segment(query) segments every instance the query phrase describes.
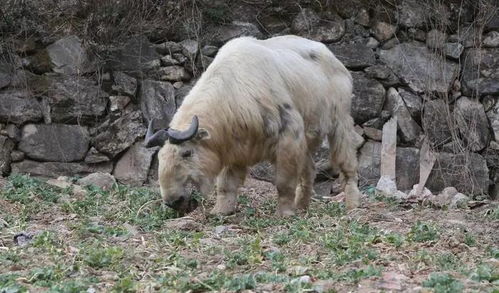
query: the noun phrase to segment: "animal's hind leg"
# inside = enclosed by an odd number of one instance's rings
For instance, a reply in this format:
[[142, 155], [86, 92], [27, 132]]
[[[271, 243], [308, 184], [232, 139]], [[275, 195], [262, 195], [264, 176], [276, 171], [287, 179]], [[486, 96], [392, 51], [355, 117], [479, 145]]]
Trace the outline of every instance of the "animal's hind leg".
[[291, 216], [295, 214], [295, 200], [296, 190], [303, 166], [304, 158], [306, 151], [306, 146], [302, 135], [300, 138], [289, 136], [284, 136], [280, 138], [276, 154], [276, 182], [275, 182], [278, 192], [278, 214], [282, 216]]
[[315, 164], [311, 154], [308, 154], [305, 159], [304, 165], [302, 173], [300, 180], [300, 183], [296, 191], [295, 204], [296, 208], [299, 209], [305, 210], [309, 207], [310, 200], [314, 193], [313, 186], [316, 174]]
[[223, 215], [227, 215], [231, 214], [235, 212], [237, 207], [237, 193], [238, 189], [244, 182], [246, 176], [247, 168], [243, 167], [238, 167], [232, 166], [230, 167], [225, 167], [222, 171], [217, 178], [217, 192], [216, 203], [214, 207], [211, 212], [211, 214]]
[[331, 165], [336, 164], [340, 170], [340, 180], [346, 196], [346, 200], [345, 200], [347, 209], [352, 209], [358, 207], [360, 204], [360, 193], [357, 182], [358, 178], [357, 170], [358, 166], [355, 144], [353, 140], [353, 122], [351, 116], [342, 120], [337, 119], [335, 131], [328, 136], [330, 146], [331, 158]]

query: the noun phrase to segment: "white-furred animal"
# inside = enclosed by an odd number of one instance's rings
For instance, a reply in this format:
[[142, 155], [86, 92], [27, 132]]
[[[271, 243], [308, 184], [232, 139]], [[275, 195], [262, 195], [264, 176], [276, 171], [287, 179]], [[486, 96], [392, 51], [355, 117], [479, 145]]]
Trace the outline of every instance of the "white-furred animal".
[[300, 37], [289, 35], [260, 40], [250, 37], [237, 38], [226, 43], [186, 97], [172, 119], [170, 128], [161, 130], [153, 134], [150, 123], [146, 140], [147, 146], [162, 145], [159, 155], [159, 180], [162, 197], [168, 205], [182, 212], [190, 212], [196, 205], [190, 194], [196, 189], [203, 194], [210, 192], [216, 178], [216, 203], [211, 213], [230, 214], [236, 210], [238, 189], [243, 183], [249, 167], [261, 161], [270, 161], [275, 165], [276, 175], [275, 184], [278, 191], [278, 214], [287, 216], [294, 214], [297, 209], [306, 209], [312, 196], [315, 171], [312, 155], [326, 136], [329, 140], [332, 164], [339, 167], [342, 174], [347, 208], [358, 207], [360, 194], [357, 184], [357, 162], [353, 120], [350, 114], [352, 91], [352, 79], [350, 73], [324, 44]]

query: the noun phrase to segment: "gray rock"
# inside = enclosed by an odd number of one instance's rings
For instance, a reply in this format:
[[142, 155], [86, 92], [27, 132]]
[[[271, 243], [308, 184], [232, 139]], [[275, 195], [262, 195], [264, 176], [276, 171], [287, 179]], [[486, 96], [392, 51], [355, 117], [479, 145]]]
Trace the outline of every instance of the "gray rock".
[[489, 30], [499, 30], [499, 12], [498, 14], [497, 11], [493, 14], [492, 14], [485, 25], [485, 29], [488, 31]]
[[54, 80], [48, 92], [48, 103], [50, 107], [50, 113], [51, 119], [55, 122], [71, 123], [78, 122], [93, 122], [95, 118], [102, 117], [105, 113], [108, 101], [108, 94], [92, 81], [83, 77], [70, 77], [64, 76]]
[[247, 22], [235, 21], [230, 23], [220, 26], [217, 31], [212, 41], [214, 45], [219, 46], [234, 38], [245, 36], [252, 36], [256, 38], [261, 38], [263, 35], [255, 24]]
[[5, 131], [7, 135], [7, 136], [15, 142], [19, 142], [21, 138], [21, 130], [14, 124], [9, 124], [5, 127]]
[[311, 9], [306, 8], [301, 10], [299, 14], [294, 19], [291, 25], [291, 31], [296, 34], [305, 37], [318, 41], [325, 42], [331, 42], [338, 41], [345, 33], [345, 23], [338, 15], [332, 15], [331, 19], [327, 21], [321, 21], [321, 18]]
[[74, 35], [70, 35], [58, 40], [46, 48], [53, 66], [53, 71], [60, 73], [72, 75], [83, 74], [97, 71], [97, 67], [92, 59], [92, 57], [88, 50], [87, 51], [78, 37]]
[[219, 49], [218, 47], [209, 45], [205, 45], [201, 50], [201, 53], [206, 56], [213, 57], [216, 55]]
[[111, 174], [107, 173], [97, 172], [88, 175], [83, 178], [80, 179], [76, 182], [80, 185], [87, 186], [95, 186], [100, 188], [105, 191], [112, 190], [112, 189], [116, 183], [116, 180]]
[[451, 200], [449, 207], [450, 208], [456, 209], [459, 208], [467, 208], [468, 206], [468, 202], [470, 201], [469, 197], [461, 193], [457, 193]]
[[186, 56], [185, 56], [181, 53], [174, 53], [172, 56], [179, 64], [180, 65], [184, 64], [187, 60], [188, 60]]
[[422, 92], [429, 91], [441, 93], [447, 93], [458, 74], [459, 70], [458, 64], [447, 61], [432, 53], [422, 44], [415, 42], [403, 43], [389, 50], [381, 50], [379, 54], [382, 61], [386, 63], [398, 76], [406, 82], [413, 91], [418, 92]]
[[491, 127], [496, 141], [499, 142], [499, 102], [496, 102], [494, 107], [490, 110], [487, 112], [487, 116], [490, 122]]
[[[419, 150], [415, 148], [404, 148], [398, 147], [396, 157], [396, 173], [397, 175], [396, 182], [398, 190], [408, 190], [412, 189], [413, 185], [418, 183], [419, 179]], [[375, 187], [380, 177], [381, 153], [381, 143], [368, 141], [361, 147], [359, 161], [359, 185], [364, 186], [371, 185]]]
[[161, 80], [170, 81], [186, 81], [190, 79], [191, 77], [190, 75], [184, 67], [180, 66], [170, 66], [161, 68], [159, 72], [161, 76], [160, 78]]
[[113, 174], [117, 180], [121, 183], [133, 185], [142, 185], [146, 181], [151, 164], [153, 155], [160, 147], [152, 148], [145, 148], [141, 142], [137, 142], [120, 158], [115, 167]]
[[92, 173], [99, 172], [110, 173], [113, 167], [111, 162], [100, 164], [89, 164], [73, 162], [75, 163], [55, 162], [40, 162], [28, 160], [25, 160], [21, 162], [12, 164], [12, 174], [29, 174], [32, 176], [38, 176], [48, 178], [53, 178], [59, 176], [85, 176]]
[[26, 70], [16, 70], [12, 76], [10, 87], [16, 89], [23, 90], [28, 93], [28, 92], [34, 95], [46, 95], [51, 85], [52, 80], [49, 76], [45, 75], [40, 75], [34, 74]]
[[182, 50], [182, 46], [178, 43], [170, 41], [166, 41], [166, 42], [159, 44], [154, 45], [155, 48], [158, 53], [162, 55], [170, 55], [174, 53], [180, 53]]
[[334, 44], [328, 46], [329, 48], [342, 63], [348, 68], [353, 70], [357, 70], [374, 65], [376, 61], [375, 55], [372, 49], [362, 44], [344, 44], [338, 45]]
[[41, 104], [34, 98], [33, 98], [29, 92], [20, 90], [12, 90], [0, 92], [0, 122], [9, 123], [22, 124], [28, 122], [36, 122], [41, 120], [42, 118]]
[[421, 119], [422, 102], [422, 98], [418, 95], [414, 94], [411, 92], [401, 88], [399, 88], [398, 91], [411, 115], [416, 121], [420, 121]]
[[426, 185], [431, 191], [435, 193], [439, 192], [448, 186], [452, 186], [461, 192], [468, 194], [478, 194], [487, 193], [489, 185], [489, 171], [485, 160], [481, 155], [474, 153], [463, 153], [459, 154], [443, 153], [438, 153], [436, 162], [430, 175]]
[[191, 60], [195, 60], [199, 47], [199, 43], [197, 41], [189, 39], [185, 40], [183, 40], [180, 44], [182, 48], [182, 54]]
[[363, 8], [360, 8], [354, 19], [355, 22], [365, 27], [369, 26], [370, 22], [370, 17], [368, 12], [367, 9]]
[[381, 42], [383, 42], [389, 40], [395, 33], [397, 29], [396, 26], [383, 22], [377, 22], [374, 27], [373, 29], [373, 33], [377, 40]]
[[149, 68], [153, 65], [151, 62], [158, 62], [158, 67], [160, 55], [157, 53], [156, 49], [145, 36], [137, 36], [132, 38], [111, 56], [110, 65], [114, 70], [121, 71], [125, 71], [132, 74], [137, 74]]
[[360, 124], [374, 118], [378, 117], [383, 107], [385, 99], [385, 90], [382, 84], [374, 80], [366, 78], [366, 76], [362, 73], [352, 72], [353, 82], [354, 86], [353, 93], [354, 94], [352, 102], [352, 115], [356, 123]]
[[98, 151], [93, 147], [91, 147], [86, 156], [84, 160], [84, 162], [90, 164], [94, 164], [106, 162], [110, 161], [110, 160], [107, 156], [103, 154]]
[[375, 38], [371, 37], [369, 37], [366, 43], [366, 46], [369, 48], [374, 49], [378, 47], [380, 43]]
[[397, 117], [398, 130], [400, 134], [403, 141], [412, 145], [416, 143], [422, 133], [421, 127], [412, 119], [411, 115], [404, 102], [402, 98], [398, 93], [396, 89], [390, 88], [387, 93], [387, 100], [385, 106], [387, 110], [391, 112], [392, 117]]
[[428, 14], [428, 10], [426, 6], [421, 2], [417, 0], [403, 0], [399, 8], [398, 6], [396, 17], [400, 25], [407, 28], [415, 28], [425, 26]]
[[125, 95], [133, 98], [135, 97], [138, 85], [136, 79], [122, 72], [117, 71], [113, 73], [114, 77], [114, 83], [112, 86], [112, 90], [116, 93], [121, 95]]
[[180, 63], [179, 61], [175, 59], [172, 55], [166, 55], [160, 59], [161, 63], [162, 66], [166, 66], [179, 65]]
[[90, 139], [86, 128], [80, 126], [74, 125], [54, 124], [44, 125], [26, 124], [22, 130], [22, 138], [18, 148], [22, 151], [31, 159], [42, 161], [69, 162], [83, 160], [89, 148]]
[[0, 89], [1, 89], [8, 86], [11, 82], [12, 76], [14, 71], [9, 64], [2, 62], [0, 62]]
[[492, 32], [487, 33], [484, 39], [483, 40], [483, 46], [485, 47], [489, 47], [494, 48], [499, 47], [499, 32], [495, 31], [490, 31]]
[[400, 43], [399, 39], [395, 38], [392, 38], [384, 43], [381, 47], [382, 50], [387, 50], [391, 49]]
[[433, 49], [442, 49], [444, 46], [447, 39], [447, 34], [436, 29], [432, 29], [427, 33], [426, 40], [426, 44], [428, 48]]
[[102, 129], [100, 129], [97, 135], [93, 140], [93, 144], [98, 151], [114, 158], [114, 157], [128, 148], [141, 136], [145, 135], [146, 129], [143, 124], [141, 112], [135, 111], [126, 114], [114, 121], [110, 121], [107, 126]]
[[379, 80], [385, 87], [389, 87], [394, 86], [399, 84], [400, 82], [398, 78], [393, 72], [390, 68], [385, 65], [380, 64], [376, 64], [376, 65], [371, 66], [364, 69], [364, 70], [369, 78], [373, 78]]
[[444, 52], [447, 57], [455, 59], [459, 59], [464, 49], [464, 47], [462, 44], [458, 43], [445, 43], [444, 46]]
[[180, 88], [175, 90], [175, 101], [178, 109], [182, 103], [184, 98], [188, 95], [190, 91], [193, 87], [192, 85], [183, 85]]
[[380, 130], [372, 127], [364, 127], [363, 130], [365, 136], [369, 139], [375, 141], [381, 142], [382, 138], [382, 133], [384, 133]]
[[310, 31], [313, 27], [318, 25], [321, 19], [315, 11], [309, 8], [303, 8], [305, 9], [301, 9], [301, 10], [293, 20], [291, 24], [291, 30], [294, 32]]
[[109, 97], [110, 103], [110, 111], [112, 112], [123, 111], [128, 104], [129, 104], [131, 99], [130, 98], [129, 96], [111, 96]]
[[438, 147], [443, 145], [447, 143], [452, 139], [451, 130], [449, 123], [448, 114], [449, 113], [448, 106], [443, 100], [433, 100], [429, 101], [425, 104], [422, 122], [424, 130], [430, 141], [434, 147]]
[[6, 176], [10, 172], [11, 164], [11, 153], [13, 150], [15, 145], [13, 141], [8, 138], [4, 136], [0, 136], [0, 175]]
[[473, 101], [466, 97], [461, 97], [456, 102], [453, 114], [460, 132], [462, 136], [465, 140], [470, 150], [476, 152], [485, 148], [488, 144], [490, 140], [489, 125], [487, 117], [482, 104], [478, 101]]
[[145, 119], [150, 122], [154, 117], [156, 124], [153, 126], [157, 129], [167, 127], [176, 110], [175, 91], [172, 85], [167, 82], [149, 80], [145, 80], [142, 84], [140, 94], [140, 106]]
[[15, 150], [11, 152], [11, 161], [14, 162], [19, 162], [25, 159], [25, 155], [24, 153], [20, 151]]
[[499, 94], [499, 48], [483, 49], [473, 48], [465, 51], [464, 64], [462, 74], [462, 79], [464, 82], [464, 94], [468, 96], [485, 95], [495, 95]]

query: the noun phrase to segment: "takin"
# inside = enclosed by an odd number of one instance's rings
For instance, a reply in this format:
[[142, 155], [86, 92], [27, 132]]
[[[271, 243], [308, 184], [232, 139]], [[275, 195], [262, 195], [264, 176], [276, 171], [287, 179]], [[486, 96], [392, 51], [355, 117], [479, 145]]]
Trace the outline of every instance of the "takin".
[[192, 196], [195, 191], [207, 195], [216, 185], [216, 203], [211, 213], [226, 215], [236, 212], [238, 188], [243, 184], [249, 167], [261, 161], [269, 161], [275, 166], [276, 176], [274, 183], [278, 192], [278, 215], [291, 216], [297, 211], [307, 209], [312, 195], [314, 179], [316, 174], [313, 155], [325, 137], [329, 140], [331, 164], [339, 168], [347, 209], [359, 207], [360, 193], [357, 183], [357, 164], [354, 124], [350, 112], [352, 93], [352, 77], [344, 66], [324, 44], [296, 36], [287, 35], [260, 40], [250, 37], [240, 37], [226, 43], [186, 97], [169, 124], [169, 128], [153, 132], [151, 120], [145, 139], [145, 147], [162, 146], [158, 154], [159, 163], [158, 176], [162, 198], [168, 206], [182, 213], [190, 212], [197, 207], [197, 202]]

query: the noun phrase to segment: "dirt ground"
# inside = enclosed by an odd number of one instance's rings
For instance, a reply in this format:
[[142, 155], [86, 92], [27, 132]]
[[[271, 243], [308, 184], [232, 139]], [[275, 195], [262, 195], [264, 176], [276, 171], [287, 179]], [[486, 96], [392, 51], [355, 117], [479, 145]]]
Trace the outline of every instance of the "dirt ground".
[[213, 204], [213, 199], [204, 200], [196, 211], [181, 218], [161, 204], [158, 193], [150, 189], [119, 186], [107, 193], [93, 187], [77, 194], [70, 188], [60, 189], [46, 185], [30, 177], [10, 177], [0, 194], [0, 292], [283, 292], [499, 292], [499, 210], [497, 202], [477, 202], [472, 208], [452, 210], [428, 208], [415, 203], [401, 202], [378, 196], [368, 189], [361, 208], [347, 212], [337, 198], [315, 198], [308, 213], [290, 218], [275, 217], [275, 187], [266, 182], [249, 179], [240, 191], [239, 210], [235, 215], [224, 217], [209, 216], [208, 212]]

